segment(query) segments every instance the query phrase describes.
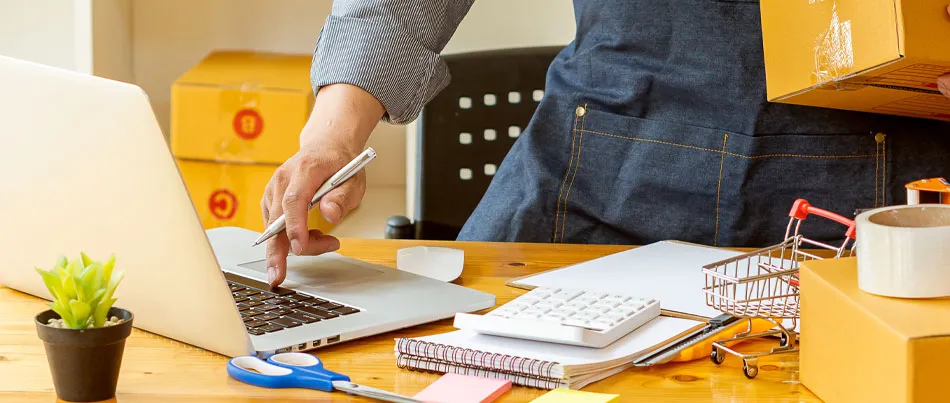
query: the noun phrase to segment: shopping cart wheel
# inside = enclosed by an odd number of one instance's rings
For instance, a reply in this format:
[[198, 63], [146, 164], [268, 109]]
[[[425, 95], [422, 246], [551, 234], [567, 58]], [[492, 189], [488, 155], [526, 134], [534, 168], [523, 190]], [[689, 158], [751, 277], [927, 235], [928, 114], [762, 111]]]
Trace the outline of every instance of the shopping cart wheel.
[[753, 364], [751, 365], [744, 361], [743, 365], [743, 369], [744, 373], [747, 378], [752, 379], [756, 377], [758, 372], [758, 368], [757, 366]]
[[710, 357], [711, 360], [714, 364], [718, 365], [723, 363], [725, 358], [725, 354], [721, 350], [716, 347], [713, 347]]
[[787, 347], [789, 344], [789, 339], [788, 335], [784, 333], [780, 333], [780, 342], [781, 347]]

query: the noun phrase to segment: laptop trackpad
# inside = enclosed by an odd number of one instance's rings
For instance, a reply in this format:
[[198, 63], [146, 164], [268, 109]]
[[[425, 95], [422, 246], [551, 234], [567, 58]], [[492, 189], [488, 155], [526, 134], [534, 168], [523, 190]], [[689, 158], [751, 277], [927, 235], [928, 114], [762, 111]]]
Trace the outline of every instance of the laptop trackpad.
[[[359, 265], [326, 258], [306, 256], [296, 256], [290, 255], [287, 262], [288, 268], [286, 279], [309, 286], [318, 287], [344, 282], [361, 281], [383, 274], [381, 271]], [[238, 265], [266, 274], [266, 260], [262, 260]]]

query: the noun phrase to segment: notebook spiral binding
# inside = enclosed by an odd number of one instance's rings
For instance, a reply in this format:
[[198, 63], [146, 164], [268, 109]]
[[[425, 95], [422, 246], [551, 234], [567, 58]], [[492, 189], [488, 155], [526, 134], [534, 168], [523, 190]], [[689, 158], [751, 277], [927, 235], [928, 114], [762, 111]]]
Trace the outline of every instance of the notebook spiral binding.
[[449, 373], [454, 373], [462, 375], [506, 379], [517, 385], [541, 389], [555, 389], [563, 386], [563, 382], [558, 380], [538, 377], [529, 376], [502, 371], [497, 371], [450, 363], [416, 356], [401, 355], [397, 357], [397, 367], [401, 369], [440, 374]]
[[467, 375], [484, 376], [501, 375], [515, 383], [526, 386], [548, 389], [560, 387], [563, 381], [552, 376], [551, 370], [558, 363], [547, 361], [529, 359], [503, 354], [489, 353], [466, 348], [461, 348], [442, 344], [402, 338], [396, 341], [397, 352], [402, 355], [397, 357], [397, 366], [404, 369], [418, 369], [439, 372], [453, 372]]
[[424, 357], [462, 365], [519, 373], [539, 377], [552, 378], [551, 369], [558, 364], [554, 362], [528, 359], [507, 355], [486, 352], [411, 339], [400, 339], [397, 343], [398, 352], [405, 354]]

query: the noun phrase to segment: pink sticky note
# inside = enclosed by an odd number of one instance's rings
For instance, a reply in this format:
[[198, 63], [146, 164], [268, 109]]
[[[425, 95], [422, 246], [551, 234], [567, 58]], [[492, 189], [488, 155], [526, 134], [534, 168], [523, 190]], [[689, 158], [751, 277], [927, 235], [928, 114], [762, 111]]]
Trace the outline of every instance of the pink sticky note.
[[463, 375], [451, 373], [447, 373], [413, 397], [428, 403], [487, 403], [496, 399], [506, 392], [511, 389], [511, 382], [507, 380]]

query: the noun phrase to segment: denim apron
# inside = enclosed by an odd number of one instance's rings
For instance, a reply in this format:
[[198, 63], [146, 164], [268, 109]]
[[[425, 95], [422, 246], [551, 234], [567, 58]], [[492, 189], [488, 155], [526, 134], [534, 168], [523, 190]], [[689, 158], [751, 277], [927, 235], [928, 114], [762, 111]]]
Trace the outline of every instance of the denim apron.
[[[505, 158], [486, 193], [458, 236], [460, 240], [609, 244], [644, 244], [662, 240], [678, 240], [716, 246], [764, 246], [781, 242], [785, 232], [793, 200], [804, 197], [813, 205], [851, 217], [856, 209], [906, 203], [905, 183], [925, 177], [950, 175], [950, 123], [767, 102], [758, 1], [752, 0], [575, 0], [576, 39], [561, 52], [548, 71], [545, 95], [527, 128]], [[843, 239], [844, 226], [817, 217], [802, 224], [802, 232], [808, 237], [829, 242]]]

